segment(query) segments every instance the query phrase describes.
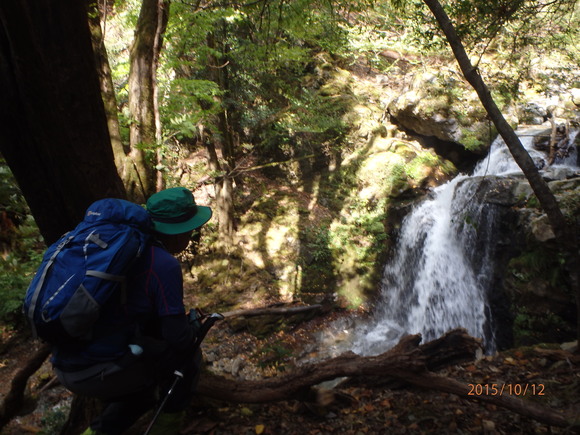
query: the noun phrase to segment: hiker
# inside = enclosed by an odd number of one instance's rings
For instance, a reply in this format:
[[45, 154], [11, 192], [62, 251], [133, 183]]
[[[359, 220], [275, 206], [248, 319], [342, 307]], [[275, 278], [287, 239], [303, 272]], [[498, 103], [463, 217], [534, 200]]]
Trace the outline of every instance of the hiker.
[[178, 370], [183, 376], [174, 386], [149, 434], [177, 434], [196, 385], [201, 361], [201, 352], [194, 346], [196, 338], [195, 327], [186, 313], [183, 301], [183, 280], [180, 263], [174, 256], [186, 249], [190, 241], [199, 242], [201, 228], [212, 216], [211, 208], [197, 205], [192, 194], [187, 188], [177, 187], [164, 190], [151, 196], [145, 205], [153, 223], [153, 241], [146, 245], [143, 254], [130, 269], [126, 291], [106, 303], [94, 328], [94, 338], [86, 345], [58, 345], [54, 348], [52, 362], [59, 380], [68, 390], [80, 395], [102, 399], [104, 406], [102, 412], [83, 434], [121, 434], [146, 412], [157, 407], [165, 397], [176, 376], [174, 372]]

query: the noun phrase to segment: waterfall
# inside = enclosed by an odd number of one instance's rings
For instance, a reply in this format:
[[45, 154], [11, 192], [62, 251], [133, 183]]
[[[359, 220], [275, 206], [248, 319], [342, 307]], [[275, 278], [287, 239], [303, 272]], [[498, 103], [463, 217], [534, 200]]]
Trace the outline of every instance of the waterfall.
[[[436, 188], [429, 197], [416, 206], [403, 221], [397, 241], [394, 258], [385, 266], [380, 291], [380, 296], [371, 319], [355, 327], [351, 345], [353, 352], [366, 355], [378, 354], [387, 350], [399, 341], [403, 335], [421, 333], [424, 342], [437, 338], [450, 329], [463, 326], [472, 336], [482, 338], [487, 352], [494, 352], [493, 319], [489, 308], [487, 295], [490, 290], [494, 264], [494, 239], [498, 223], [494, 207], [473, 199], [483, 176], [501, 176], [522, 173], [513, 160], [502, 139], [498, 138], [492, 145], [487, 157], [481, 161], [470, 176], [462, 174], [447, 183]], [[544, 161], [546, 156], [532, 148], [533, 132], [518, 132], [524, 146], [536, 162]]]

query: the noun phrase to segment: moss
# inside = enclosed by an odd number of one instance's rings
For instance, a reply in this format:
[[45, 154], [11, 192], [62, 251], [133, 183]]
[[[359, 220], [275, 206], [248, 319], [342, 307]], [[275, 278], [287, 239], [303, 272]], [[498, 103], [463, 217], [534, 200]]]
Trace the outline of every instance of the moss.
[[563, 258], [561, 254], [546, 245], [528, 246], [523, 253], [509, 262], [506, 283], [506, 288], [511, 300], [512, 311], [515, 315], [513, 330], [515, 345], [528, 345], [540, 342], [561, 342], [570, 340], [574, 338], [576, 325], [574, 305], [569, 303], [575, 299], [568, 288]]
[[468, 150], [472, 151], [476, 151], [481, 149], [485, 144], [479, 137], [475, 135], [469, 130], [462, 129], [462, 133], [463, 132], [461, 140], [462, 145]]
[[530, 345], [538, 343], [558, 343], [568, 340], [574, 336], [575, 329], [560, 316], [552, 312], [536, 313], [532, 312], [525, 307], [520, 307], [517, 311], [514, 322], [514, 344], [516, 347]]
[[559, 252], [553, 252], [542, 246], [536, 246], [527, 250], [519, 256], [510, 260], [508, 268], [513, 275], [518, 277], [521, 281], [526, 282], [537, 280], [542, 280], [550, 283], [550, 285], [555, 286], [562, 282], [566, 274], [563, 268], [564, 264], [564, 260], [562, 256]]

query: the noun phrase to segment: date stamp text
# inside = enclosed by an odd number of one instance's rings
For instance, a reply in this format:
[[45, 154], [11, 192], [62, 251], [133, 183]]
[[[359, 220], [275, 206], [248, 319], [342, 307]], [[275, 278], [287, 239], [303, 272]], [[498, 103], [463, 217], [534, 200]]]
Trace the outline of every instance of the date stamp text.
[[522, 396], [528, 395], [537, 396], [545, 396], [545, 388], [544, 384], [538, 383], [539, 384], [531, 383], [502, 383], [494, 384], [496, 383], [485, 384], [478, 383], [474, 384], [468, 384], [469, 389], [468, 396], [501, 396], [505, 395]]

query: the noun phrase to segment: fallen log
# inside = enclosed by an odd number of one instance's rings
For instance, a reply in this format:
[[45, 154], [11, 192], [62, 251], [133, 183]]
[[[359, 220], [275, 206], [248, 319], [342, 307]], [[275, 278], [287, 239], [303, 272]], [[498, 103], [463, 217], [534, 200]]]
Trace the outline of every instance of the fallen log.
[[281, 307], [277, 306], [243, 310], [243, 309], [226, 312], [222, 314], [226, 319], [236, 317], [253, 317], [265, 315], [288, 315], [301, 314], [313, 312], [316, 312], [322, 309], [322, 305], [316, 304], [315, 305], [299, 306], [283, 306]]
[[[480, 341], [470, 336], [463, 330], [452, 330], [436, 341], [419, 346], [421, 335], [410, 335], [403, 338], [396, 347], [378, 356], [361, 356], [348, 352], [337, 357], [316, 363], [298, 367], [287, 375], [256, 381], [242, 381], [225, 378], [211, 373], [206, 373], [201, 377], [198, 392], [205, 396], [226, 401], [246, 403], [261, 403], [293, 399], [303, 399], [310, 395], [310, 388], [322, 382], [342, 377], [382, 377], [401, 378], [402, 373], [420, 373], [428, 371], [428, 367], [434, 366], [441, 367], [442, 363], [439, 352], [442, 348], [449, 354], [444, 357], [448, 364], [452, 364], [473, 360], [480, 347]], [[391, 376], [394, 372], [398, 376]]]
[[433, 373], [430, 370], [471, 360], [481, 351], [480, 341], [468, 335], [465, 330], [455, 329], [436, 340], [419, 346], [421, 335], [412, 335], [404, 337], [396, 347], [378, 356], [360, 356], [350, 353], [314, 364], [298, 367], [290, 374], [258, 381], [246, 381], [229, 379], [207, 372], [201, 379], [197, 390], [201, 395], [228, 402], [249, 403], [262, 403], [287, 400], [306, 400], [313, 397], [311, 388], [322, 382], [342, 377], [355, 378], [374, 378], [391, 379], [423, 388], [454, 394], [466, 399], [490, 403], [513, 411], [519, 414], [549, 425], [563, 427], [580, 427], [580, 420], [574, 415], [567, 416], [548, 407], [535, 404], [507, 394], [497, 395], [472, 395], [468, 384]]
[[[494, 404], [551, 426], [574, 428], [580, 428], [580, 421], [576, 415], [566, 415], [551, 408], [530, 402], [508, 394], [488, 395], [473, 395], [468, 383], [436, 374], [432, 371], [451, 365], [473, 360], [481, 350], [480, 341], [468, 335], [465, 330], [459, 329], [449, 332], [439, 339], [420, 345], [421, 335], [410, 335], [405, 337], [392, 349], [378, 356], [360, 356], [349, 352], [338, 357], [312, 364], [299, 367], [287, 375], [256, 381], [245, 381], [232, 379], [207, 372], [201, 378], [198, 389], [200, 395], [228, 402], [247, 403], [262, 403], [289, 400], [311, 400], [316, 397], [315, 387], [322, 382], [343, 377], [365, 381], [375, 379], [388, 380], [419, 387], [453, 394], [466, 399]], [[0, 430], [20, 409], [27, 380], [42, 364], [50, 352], [49, 346], [41, 346], [16, 374], [11, 384], [11, 388], [0, 409]]]

